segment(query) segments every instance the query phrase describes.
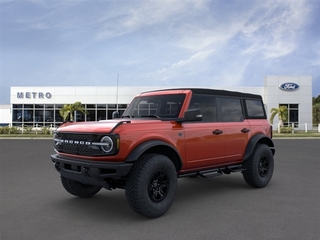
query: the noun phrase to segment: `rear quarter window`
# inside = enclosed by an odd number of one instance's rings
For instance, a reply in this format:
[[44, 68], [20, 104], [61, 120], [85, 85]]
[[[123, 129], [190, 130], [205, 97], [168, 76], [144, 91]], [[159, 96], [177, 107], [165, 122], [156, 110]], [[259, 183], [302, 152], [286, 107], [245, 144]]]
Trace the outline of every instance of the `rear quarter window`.
[[249, 118], [259, 118], [257, 119], [264, 118], [262, 119], [266, 118], [265, 110], [262, 101], [258, 100], [247, 100], [249, 99], [245, 100], [245, 101], [247, 112]]

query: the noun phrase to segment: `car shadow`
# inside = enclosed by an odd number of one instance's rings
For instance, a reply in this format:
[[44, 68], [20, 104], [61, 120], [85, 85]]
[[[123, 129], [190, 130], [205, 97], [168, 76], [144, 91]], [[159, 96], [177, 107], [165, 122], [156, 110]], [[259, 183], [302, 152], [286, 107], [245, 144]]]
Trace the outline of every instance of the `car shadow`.
[[[69, 214], [74, 217], [81, 218], [85, 216], [96, 221], [104, 221], [107, 219], [112, 219], [112, 221], [118, 221], [122, 223], [129, 223], [133, 221], [144, 221], [149, 218], [138, 215], [131, 210], [126, 200], [124, 189], [117, 189], [113, 191], [107, 191], [102, 189], [98, 194], [90, 198], [81, 198], [73, 196], [65, 192], [62, 197], [59, 193], [59, 199], [56, 198], [54, 203], [58, 209], [64, 212], [64, 214]], [[232, 195], [234, 199], [238, 192], [248, 191], [252, 188], [247, 185], [244, 181], [241, 174], [230, 174], [232, 175], [205, 179], [200, 177], [194, 178], [183, 178], [178, 180], [178, 190], [173, 205], [178, 211], [184, 208], [191, 208], [196, 200], [199, 205], [199, 200], [208, 201], [226, 197], [226, 195]]]

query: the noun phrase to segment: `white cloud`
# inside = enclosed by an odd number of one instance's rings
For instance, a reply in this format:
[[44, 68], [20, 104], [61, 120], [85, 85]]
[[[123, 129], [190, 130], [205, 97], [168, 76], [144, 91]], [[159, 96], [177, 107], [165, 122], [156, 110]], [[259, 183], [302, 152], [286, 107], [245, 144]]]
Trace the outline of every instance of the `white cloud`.
[[201, 51], [194, 54], [188, 58], [186, 59], [184, 59], [174, 63], [170, 66], [166, 68], [163, 68], [159, 70], [152, 74], [153, 75], [163, 74], [167, 74], [173, 71], [181, 71], [181, 68], [187, 67], [190, 68], [190, 65], [195, 64], [196, 64], [203, 61], [214, 52], [213, 50], [210, 50], [206, 51]]
[[144, 0], [146, 1], [132, 2], [126, 2], [126, 7], [119, 7], [121, 8], [116, 10], [121, 12], [108, 11], [110, 10], [105, 11], [105, 15], [107, 16], [111, 14], [113, 18], [107, 17], [111, 21], [105, 21], [101, 29], [97, 34], [97, 39], [101, 40], [123, 35], [142, 29], [149, 26], [156, 26], [159, 24], [169, 24], [169, 22], [174, 21], [174, 18], [182, 14], [191, 9], [201, 9], [204, 1], [200, 0], [180, 0], [174, 1], [170, 0], [154, 1]]
[[286, 0], [284, 1], [269, 1], [267, 5], [263, 6], [256, 6], [251, 14], [255, 17], [254, 21], [250, 20], [244, 27], [242, 32], [251, 43], [249, 47], [243, 51], [244, 54], [261, 53], [267, 58], [278, 58], [289, 54], [296, 49], [297, 36], [299, 35], [299, 31], [308, 23], [309, 19], [308, 15], [311, 9], [306, 0], [298, 0], [294, 1]]

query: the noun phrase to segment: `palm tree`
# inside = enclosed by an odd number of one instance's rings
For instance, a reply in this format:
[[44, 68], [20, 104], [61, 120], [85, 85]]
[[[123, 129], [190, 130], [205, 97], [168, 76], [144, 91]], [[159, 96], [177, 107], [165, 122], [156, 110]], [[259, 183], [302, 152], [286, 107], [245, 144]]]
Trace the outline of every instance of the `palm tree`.
[[81, 103], [82, 102], [76, 102], [73, 104], [66, 104], [61, 108], [59, 112], [61, 117], [62, 117], [65, 122], [68, 118], [71, 121], [75, 120], [74, 119], [73, 113], [76, 111], [79, 111], [83, 113], [83, 114], [87, 114], [84, 107]]
[[270, 123], [273, 124], [274, 117], [278, 114], [279, 124], [281, 126], [283, 126], [283, 122], [287, 120], [288, 112], [287, 107], [285, 106], [279, 106], [279, 108], [272, 108], [271, 110]]

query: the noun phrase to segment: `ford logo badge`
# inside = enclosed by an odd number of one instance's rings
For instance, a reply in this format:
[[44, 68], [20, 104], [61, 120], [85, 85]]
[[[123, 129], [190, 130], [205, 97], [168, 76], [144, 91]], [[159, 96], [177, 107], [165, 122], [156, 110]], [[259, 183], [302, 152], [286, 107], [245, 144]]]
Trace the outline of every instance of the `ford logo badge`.
[[295, 83], [284, 83], [280, 85], [279, 84], [279, 88], [284, 91], [294, 91], [298, 89], [299, 87], [299, 85]]

